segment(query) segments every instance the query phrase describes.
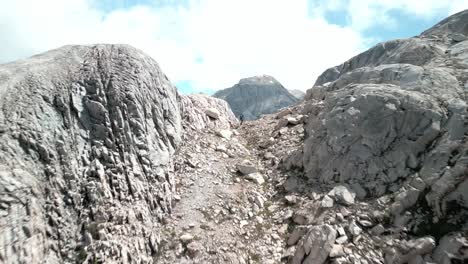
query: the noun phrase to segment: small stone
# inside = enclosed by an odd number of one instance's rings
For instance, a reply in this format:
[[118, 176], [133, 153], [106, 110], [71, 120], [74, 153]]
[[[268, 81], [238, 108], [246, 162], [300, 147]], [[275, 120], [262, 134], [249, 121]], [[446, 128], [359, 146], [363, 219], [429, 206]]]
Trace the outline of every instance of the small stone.
[[[336, 237], [336, 231], [332, 226], [328, 225], [317, 225], [310, 228], [307, 234], [303, 239], [303, 244], [296, 253], [293, 259], [293, 263], [313, 263], [320, 264], [325, 263], [330, 253], [335, 241]], [[306, 261], [302, 262], [303, 252], [308, 254]]]
[[227, 152], [227, 150], [226, 146], [222, 145], [218, 145], [216, 148], [216, 152], [217, 151], [225, 153]]
[[224, 130], [220, 130], [216, 131], [216, 135], [217, 135], [228, 140], [231, 139], [233, 132], [231, 130], [223, 129]]
[[287, 133], [288, 129], [287, 127], [283, 127], [279, 130], [279, 134], [281, 135], [285, 135]]
[[282, 235], [284, 235], [288, 233], [288, 231], [289, 225], [287, 224], [283, 224], [283, 226], [282, 224], [278, 230], [278, 233]]
[[278, 234], [274, 233], [270, 236], [275, 240], [280, 240], [281, 238]]
[[347, 208], [343, 207], [340, 209], [341, 214], [345, 217], [349, 216], [351, 213]]
[[333, 207], [334, 203], [333, 199], [330, 196], [326, 195], [325, 195], [322, 200], [321, 202], [321, 206], [325, 208], [329, 208]]
[[291, 218], [292, 218], [293, 215], [293, 211], [291, 210], [286, 210], [283, 215], [283, 220], [285, 221]]
[[200, 253], [203, 248], [201, 244], [197, 242], [192, 242], [187, 245], [187, 251], [188, 255], [192, 258], [196, 257]]
[[409, 260], [410, 259], [415, 257], [418, 255], [423, 255], [432, 252], [435, 247], [435, 241], [433, 237], [423, 237], [417, 239], [411, 240], [407, 242], [406, 241], [406, 246], [409, 250], [409, 251], [405, 256], [404, 254], [404, 258]]
[[336, 239], [335, 243], [339, 244], [343, 244], [347, 242], [348, 241], [348, 237], [345, 235], [343, 235], [341, 236]]
[[258, 184], [262, 184], [266, 181], [265, 180], [261, 174], [257, 172], [253, 173], [247, 174], [245, 178], [254, 182]]
[[280, 119], [292, 113], [291, 109], [287, 108], [279, 112], [276, 116], [277, 119]]
[[340, 228], [337, 228], [338, 233], [341, 237], [342, 236], [346, 235], [346, 233], [343, 227], [338, 227]]
[[240, 223], [240, 228], [242, 228], [247, 225], [248, 225], [248, 221], [244, 220], [241, 220]]
[[450, 36], [454, 42], [461, 42], [467, 40], [467, 37], [464, 35], [460, 33], [454, 33]]
[[257, 170], [255, 166], [247, 163], [241, 163], [243, 164], [239, 164], [236, 166], [238, 171], [242, 174], [245, 175], [251, 174], [257, 172]]
[[185, 244], [193, 240], [194, 237], [190, 234], [188, 233], [183, 234], [180, 238], [179, 238], [181, 242]]
[[297, 116], [299, 117], [288, 117], [286, 118], [288, 122], [288, 124], [295, 125], [299, 124], [300, 122], [301, 124], [302, 116]]
[[354, 204], [355, 200], [355, 194], [351, 192], [348, 188], [342, 185], [333, 188], [328, 194], [330, 196], [334, 197], [335, 201], [338, 203], [345, 205], [350, 205]]
[[367, 220], [358, 220], [359, 224], [365, 227], [369, 227], [373, 226], [373, 223]]
[[336, 213], [336, 219], [341, 222], [344, 221], [344, 217], [342, 213]]
[[264, 154], [264, 158], [267, 160], [270, 160], [275, 158], [275, 157], [271, 152], [267, 152]]
[[214, 119], [219, 119], [220, 114], [218, 110], [214, 108], [209, 108], [205, 110], [205, 114], [210, 117]]
[[375, 226], [369, 231], [373, 234], [376, 235], [380, 235], [385, 232], [385, 228], [380, 224], [379, 224]]
[[260, 195], [256, 195], [254, 198], [255, 205], [256, 204], [257, 204], [259, 208], [263, 208], [264, 204], [264, 200], [263, 199]]
[[345, 253], [342, 245], [338, 245], [336, 243], [332, 248], [329, 255], [331, 258], [340, 257], [345, 255]]
[[288, 124], [288, 120], [285, 118], [281, 118], [283, 119], [280, 119], [275, 127], [275, 130], [277, 130], [287, 126]]
[[297, 196], [293, 195], [287, 195], [286, 194], [285, 199], [287, 203], [293, 205], [291, 204], [296, 204], [297, 202]]
[[358, 236], [362, 231], [362, 229], [356, 224], [354, 220], [353, 220], [349, 226], [348, 228], [349, 228], [350, 233], [354, 236]]

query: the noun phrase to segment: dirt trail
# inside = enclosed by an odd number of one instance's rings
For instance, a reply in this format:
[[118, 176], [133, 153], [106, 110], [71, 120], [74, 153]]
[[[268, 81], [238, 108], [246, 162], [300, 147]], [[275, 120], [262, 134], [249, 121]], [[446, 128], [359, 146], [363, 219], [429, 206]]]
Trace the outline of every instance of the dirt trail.
[[[247, 144], [249, 134], [245, 128], [236, 130], [230, 139], [223, 138], [212, 131], [200, 131], [188, 135], [175, 161], [176, 171], [177, 192], [181, 195], [175, 199], [180, 200], [174, 205], [172, 216], [164, 226], [161, 239], [164, 246], [159, 261], [163, 263], [279, 263], [283, 252], [284, 242], [277, 233], [286, 233], [287, 225], [274, 220], [279, 207], [271, 200], [274, 183], [271, 178], [271, 171], [265, 169], [265, 160], [261, 159], [253, 148]], [[248, 162], [253, 165], [266, 181], [263, 185], [247, 179], [237, 171], [236, 165]]]

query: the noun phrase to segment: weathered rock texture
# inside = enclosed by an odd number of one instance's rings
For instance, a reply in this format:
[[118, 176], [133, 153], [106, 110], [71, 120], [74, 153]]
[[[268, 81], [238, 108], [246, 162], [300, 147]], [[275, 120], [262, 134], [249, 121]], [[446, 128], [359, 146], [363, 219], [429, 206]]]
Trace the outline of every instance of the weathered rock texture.
[[[303, 168], [306, 176], [312, 181], [324, 184], [345, 183], [357, 193], [358, 198], [377, 198], [390, 195], [391, 203], [387, 211], [393, 225], [405, 228], [411, 236], [429, 235], [438, 239], [452, 231], [467, 234], [468, 196], [468, 122], [467, 112], [468, 62], [468, 42], [465, 37], [468, 33], [468, 11], [464, 11], [445, 20], [417, 37], [382, 43], [340, 65], [325, 71], [318, 79], [315, 85], [306, 95], [305, 141], [303, 147], [291, 156], [285, 163], [286, 168], [297, 167]], [[392, 258], [386, 258], [386, 263], [403, 263], [432, 252], [433, 246], [428, 251], [407, 256], [405, 252], [410, 250], [402, 250]]]
[[[0, 215], [0, 263], [37, 263], [126, 262], [149, 263], [159, 251], [159, 225], [172, 208], [172, 193], [175, 188], [171, 158], [181, 140], [182, 118], [187, 118], [195, 127], [216, 126], [228, 126], [236, 119], [222, 100], [193, 97], [179, 98], [175, 89], [154, 60], [134, 48], [122, 45], [98, 45], [94, 46], [67, 46], [24, 60], [0, 66]], [[217, 108], [221, 114], [213, 125], [204, 114], [205, 109], [196, 109], [204, 106]]]
[[270, 76], [264, 75], [241, 79], [237, 85], [217, 92], [212, 96], [226, 100], [229, 104], [232, 110], [237, 117], [243, 116], [244, 120], [251, 120], [258, 119], [261, 115], [275, 113], [281, 108], [289, 106], [297, 102], [299, 100], [282, 86], [277, 80]]
[[181, 96], [181, 105], [183, 122], [185, 126], [194, 129], [199, 130], [207, 128], [229, 128], [238, 123], [238, 121], [232, 112], [226, 101], [201, 94], [195, 94], [193, 95]]

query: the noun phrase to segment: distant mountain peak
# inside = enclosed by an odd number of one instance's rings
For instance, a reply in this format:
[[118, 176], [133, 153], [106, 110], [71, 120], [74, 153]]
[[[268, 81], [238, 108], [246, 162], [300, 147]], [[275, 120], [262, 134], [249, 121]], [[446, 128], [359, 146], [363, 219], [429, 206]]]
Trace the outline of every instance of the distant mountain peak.
[[257, 75], [252, 77], [242, 78], [239, 82], [239, 84], [277, 84], [281, 85], [275, 78], [269, 75]]
[[213, 96], [227, 101], [235, 115], [240, 118], [241, 114], [245, 120], [251, 120], [258, 119], [261, 115], [275, 113], [280, 109], [296, 103], [299, 100], [293, 95], [278, 81], [274, 77], [267, 75], [258, 75], [242, 79], [236, 84], [233, 87], [218, 91]]

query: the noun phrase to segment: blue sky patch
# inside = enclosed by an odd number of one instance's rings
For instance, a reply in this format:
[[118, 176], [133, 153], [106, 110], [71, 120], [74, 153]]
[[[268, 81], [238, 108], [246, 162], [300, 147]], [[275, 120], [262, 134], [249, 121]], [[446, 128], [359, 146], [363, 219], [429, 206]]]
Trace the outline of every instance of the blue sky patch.
[[115, 10], [124, 9], [129, 9], [136, 6], [149, 6], [155, 7], [178, 6], [183, 6], [188, 7], [189, 3], [189, 0], [180, 0], [176, 1], [172, 0], [97, 0], [93, 3], [97, 8], [105, 12], [110, 12]]
[[[369, 47], [379, 42], [390, 41], [388, 40], [407, 38], [417, 36], [425, 30], [431, 27], [446, 17], [446, 14], [443, 12], [427, 18], [418, 17], [408, 14], [405, 11], [393, 9], [395, 10], [389, 10], [386, 14], [396, 22], [394, 25], [387, 25], [377, 24], [361, 32], [365, 37], [375, 41], [371, 42]], [[325, 19], [330, 23], [344, 27], [351, 25], [351, 19], [348, 13], [343, 9], [333, 11], [329, 11], [325, 12]]]
[[204, 61], [203, 57], [199, 56], [197, 57], [196, 57], [194, 61], [195, 61], [195, 63], [199, 64], [203, 64], [204, 62]]
[[[184, 81], [180, 81], [176, 82], [176, 86], [179, 92], [185, 95], [192, 94], [193, 92], [193, 82], [189, 80], [182, 80]], [[215, 90], [211, 89], [203, 89], [197, 93], [202, 93], [206, 94], [211, 95], [215, 93]]]
[[364, 36], [368, 36], [376, 40], [376, 42], [381, 42], [396, 39], [408, 38], [416, 36], [420, 34], [427, 29], [428, 29], [446, 17], [445, 15], [441, 14], [434, 16], [430, 18], [421, 18], [411, 15], [405, 13], [398, 10], [391, 10], [387, 13], [397, 22], [394, 26], [377, 25], [368, 29], [363, 32]]
[[343, 26], [343, 27], [349, 24], [349, 18], [347, 14], [348, 13], [343, 10], [340, 10], [336, 11], [329, 11], [325, 12], [325, 18], [328, 22], [336, 25]]

